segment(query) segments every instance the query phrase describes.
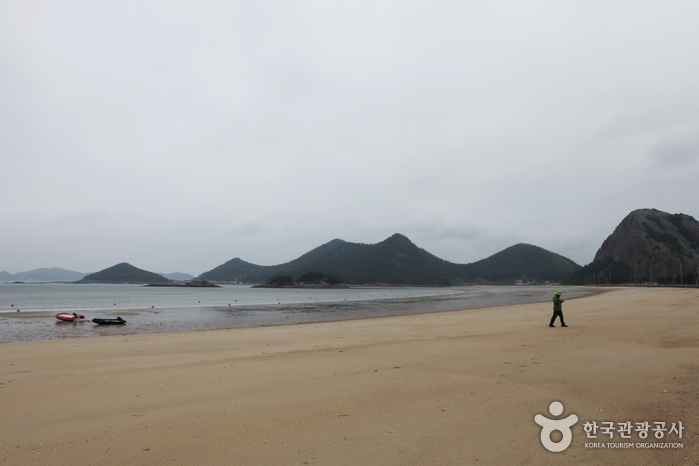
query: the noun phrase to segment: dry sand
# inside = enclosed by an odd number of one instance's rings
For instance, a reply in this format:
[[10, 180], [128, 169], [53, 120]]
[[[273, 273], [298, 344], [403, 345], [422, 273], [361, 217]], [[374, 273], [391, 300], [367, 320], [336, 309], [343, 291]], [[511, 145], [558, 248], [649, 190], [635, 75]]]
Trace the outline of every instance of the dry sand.
[[[618, 288], [601, 294], [566, 301], [563, 309], [569, 328], [549, 328], [550, 303], [343, 322], [231, 330], [0, 344], [0, 464], [120, 464], [267, 464], [271, 465], [478, 464], [699, 464], [698, 372], [699, 364], [699, 289]], [[684, 423], [683, 439], [669, 434], [662, 440], [640, 439], [635, 431], [629, 441], [598, 434], [598, 440], [587, 440], [581, 424], [588, 421]], [[560, 454], [544, 450], [533, 418], [538, 412], [549, 417], [548, 405], [556, 399], [566, 406], [562, 418], [574, 412], [580, 420], [573, 428], [573, 444]], [[679, 442], [685, 447], [673, 450], [584, 448], [587, 442]]]

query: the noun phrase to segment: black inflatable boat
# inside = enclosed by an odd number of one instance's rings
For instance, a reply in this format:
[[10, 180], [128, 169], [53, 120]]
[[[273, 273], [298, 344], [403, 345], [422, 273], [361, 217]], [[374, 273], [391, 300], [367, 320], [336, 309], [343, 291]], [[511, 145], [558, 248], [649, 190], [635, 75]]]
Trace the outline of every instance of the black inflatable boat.
[[117, 319], [99, 318], [93, 318], [92, 321], [93, 322], [100, 325], [121, 325], [126, 323], [126, 321], [120, 317], [115, 318]]

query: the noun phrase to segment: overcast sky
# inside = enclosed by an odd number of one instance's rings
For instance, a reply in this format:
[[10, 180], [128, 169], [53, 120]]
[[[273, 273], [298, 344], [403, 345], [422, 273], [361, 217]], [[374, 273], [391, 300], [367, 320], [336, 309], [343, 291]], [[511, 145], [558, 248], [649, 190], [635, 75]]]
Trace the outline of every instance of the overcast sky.
[[373, 244], [399, 232], [438, 257], [457, 263], [476, 262], [518, 242], [532, 243], [586, 265], [603, 241], [630, 211], [644, 207], [699, 217], [699, 2], [531, 1], [504, 2], [388, 1], [83, 1], [4, 0], [0, 2], [0, 157], [3, 188], [0, 204], [0, 269], [13, 273], [49, 266], [91, 273], [124, 261], [153, 272], [203, 273], [235, 257], [263, 265], [281, 264], [335, 238]]

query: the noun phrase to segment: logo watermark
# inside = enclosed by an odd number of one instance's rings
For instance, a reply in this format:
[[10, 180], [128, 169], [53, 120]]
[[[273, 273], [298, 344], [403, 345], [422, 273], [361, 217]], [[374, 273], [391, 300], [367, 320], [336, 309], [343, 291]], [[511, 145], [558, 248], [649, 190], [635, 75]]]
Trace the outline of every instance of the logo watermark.
[[[673, 440], [683, 438], [684, 426], [681, 421], [669, 423], [663, 422], [637, 422], [585, 421], [582, 425], [586, 438], [594, 441], [583, 444], [586, 449], [682, 449], [684, 444]], [[534, 418], [535, 423], [542, 427], [540, 437], [542, 445], [549, 451], [556, 453], [566, 450], [572, 443], [573, 435], [571, 427], [578, 422], [578, 416], [573, 413], [562, 419], [551, 419], [541, 414], [537, 414]], [[560, 401], [554, 401], [549, 406], [549, 413], [555, 417], [561, 416], [565, 409]], [[551, 434], [556, 431], [560, 431], [562, 438], [557, 442], [551, 441]], [[611, 440], [615, 438], [616, 434], [621, 441], [617, 442], [608, 442], [602, 441], [606, 437]], [[632, 441], [634, 432], [640, 441]], [[643, 441], [647, 439], [651, 441]]]
[[[652, 422], [653, 426], [651, 430], [651, 423], [647, 421], [633, 423], [629, 421], [616, 423], [608, 421], [599, 422], [600, 426], [597, 421], [588, 421], [583, 423], [583, 428], [587, 439], [597, 439], [606, 436], [610, 439], [614, 438], [615, 432], [622, 440], [632, 439], [632, 433], [636, 433], [640, 440], [646, 440], [649, 436], [649, 431], [653, 432], [653, 436], [657, 440], [665, 439], [666, 435], [682, 439], [684, 430], [682, 421], [672, 422], [668, 429], [666, 422]], [[603, 448], [626, 449], [630, 448], [641, 449], [678, 449], [683, 448], [683, 443], [675, 442], [595, 442], [585, 442], [585, 448]]]
[[[565, 418], [560, 420], [550, 419], [538, 413], [534, 418], [535, 422], [542, 427], [540, 438], [543, 446], [548, 450], [552, 452], [561, 452], [568, 448], [572, 441], [572, 433], [571, 428], [578, 420], [577, 415], [572, 414]], [[550, 414], [557, 417], [563, 413], [564, 409], [563, 405], [559, 401], [554, 401], [549, 406], [549, 410]], [[559, 431], [562, 435], [562, 439], [558, 442], [553, 442], [550, 437], [554, 431]]]

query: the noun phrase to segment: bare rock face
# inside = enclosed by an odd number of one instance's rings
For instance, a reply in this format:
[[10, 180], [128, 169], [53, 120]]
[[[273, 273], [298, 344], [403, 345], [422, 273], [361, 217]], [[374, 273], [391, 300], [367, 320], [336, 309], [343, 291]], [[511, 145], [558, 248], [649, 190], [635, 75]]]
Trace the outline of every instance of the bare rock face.
[[641, 278], [654, 279], [663, 276], [675, 276], [681, 272], [686, 273], [695, 271], [699, 257], [699, 222], [689, 215], [681, 214], [671, 214], [653, 209], [640, 209], [632, 212], [621, 222], [610, 236], [605, 240], [595, 256], [593, 263], [615, 262], [627, 266], [636, 281]]

